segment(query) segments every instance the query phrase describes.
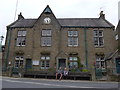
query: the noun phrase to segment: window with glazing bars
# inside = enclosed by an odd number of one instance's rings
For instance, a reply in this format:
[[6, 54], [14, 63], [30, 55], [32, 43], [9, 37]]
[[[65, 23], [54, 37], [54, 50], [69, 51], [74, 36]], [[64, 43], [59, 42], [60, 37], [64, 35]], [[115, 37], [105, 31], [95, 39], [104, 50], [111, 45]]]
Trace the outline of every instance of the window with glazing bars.
[[49, 69], [50, 65], [50, 56], [48, 55], [42, 55], [41, 58], [41, 69]]
[[70, 61], [69, 68], [71, 69], [79, 67], [78, 66], [78, 57], [74, 56], [70, 56], [69, 59], [69, 63]]
[[96, 55], [96, 68], [103, 69], [105, 69], [105, 58], [104, 60], [105, 56], [103, 55]]
[[104, 30], [96, 30], [92, 31], [94, 32], [94, 46], [96, 47], [100, 47], [104, 46], [103, 31]]
[[26, 31], [24, 30], [19, 30], [17, 34], [17, 37], [16, 46], [25, 46], [26, 44]]
[[51, 30], [49, 29], [44, 29], [42, 30], [41, 39], [41, 46], [51, 46], [51, 36], [52, 38]]
[[70, 31], [72, 30], [68, 31], [68, 46], [78, 46], [78, 31]]
[[18, 67], [23, 66], [23, 60], [24, 60], [23, 56], [16, 56], [15, 59], [15, 67]]

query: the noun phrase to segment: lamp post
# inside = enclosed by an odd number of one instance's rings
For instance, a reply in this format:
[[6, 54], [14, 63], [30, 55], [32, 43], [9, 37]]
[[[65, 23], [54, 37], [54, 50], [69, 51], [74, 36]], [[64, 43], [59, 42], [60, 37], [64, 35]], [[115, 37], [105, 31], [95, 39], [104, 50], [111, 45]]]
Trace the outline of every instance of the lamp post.
[[4, 36], [0, 36], [0, 52], [2, 52], [2, 42], [4, 38]]
[[2, 42], [4, 37], [2, 36], [0, 36], [0, 77], [2, 74]]

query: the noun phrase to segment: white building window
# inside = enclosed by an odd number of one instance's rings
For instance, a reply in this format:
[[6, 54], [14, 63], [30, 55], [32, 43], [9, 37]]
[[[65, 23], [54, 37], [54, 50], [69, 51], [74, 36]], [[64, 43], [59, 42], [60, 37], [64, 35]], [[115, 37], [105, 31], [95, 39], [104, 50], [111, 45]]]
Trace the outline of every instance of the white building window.
[[92, 31], [94, 32], [94, 46], [97, 47], [103, 47], [104, 45], [103, 32], [103, 30], [96, 30]]
[[39, 60], [33, 60], [32, 63], [32, 65], [37, 66], [35, 65], [39, 65]]
[[41, 46], [51, 46], [51, 41], [52, 43], [51, 39], [52, 33], [51, 35], [51, 30], [47, 29], [48, 30], [42, 30], [41, 42]]
[[78, 46], [78, 31], [68, 31], [68, 46]]
[[19, 30], [17, 36], [16, 46], [25, 46], [26, 44], [26, 31], [24, 30]]
[[15, 67], [17, 67], [17, 68], [21, 66], [23, 66], [23, 62], [24, 60], [23, 56], [16, 56], [15, 59]]
[[51, 36], [51, 30], [49, 29], [45, 30], [42, 30], [42, 36]]
[[68, 36], [78, 36], [78, 31], [68, 31]]
[[41, 58], [41, 69], [49, 69], [50, 65], [50, 55], [42, 55]]
[[106, 56], [102, 55], [96, 55], [96, 68], [103, 69], [105, 69], [105, 61], [104, 57]]
[[118, 40], [119, 39], [118, 35], [119, 34], [115, 35], [115, 39]]
[[78, 58], [74, 56], [70, 56], [69, 59], [70, 65], [69, 63], [69, 68], [72, 69], [79, 67], [78, 66]]
[[51, 37], [42, 37], [41, 40], [42, 46], [51, 46]]

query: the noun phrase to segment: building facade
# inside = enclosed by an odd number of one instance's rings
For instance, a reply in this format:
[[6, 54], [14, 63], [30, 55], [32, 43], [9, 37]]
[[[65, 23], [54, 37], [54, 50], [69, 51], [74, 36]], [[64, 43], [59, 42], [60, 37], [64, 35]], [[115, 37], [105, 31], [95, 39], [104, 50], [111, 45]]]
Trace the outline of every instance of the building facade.
[[120, 81], [120, 38], [119, 40], [120, 36], [120, 21], [119, 21], [117, 26], [114, 32], [115, 39], [116, 41], [116, 50], [113, 52], [109, 53], [105, 59], [106, 64], [106, 68], [108, 77], [108, 80], [111, 80]]
[[93, 76], [94, 78], [95, 74], [95, 68], [98, 68], [102, 70], [102, 72], [105, 72], [105, 56], [107, 53], [115, 51], [116, 43], [114, 36], [114, 29], [115, 27], [110, 22], [105, 19], [105, 13], [104, 15], [102, 11], [99, 18], [56, 18], [49, 6], [47, 6], [43, 11], [40, 16], [36, 19], [26, 19], [22, 16], [21, 12], [18, 16], [18, 20], [7, 26], [6, 45], [5, 45], [4, 64], [5, 68], [10, 67], [8, 66], [18, 67], [23, 66], [26, 70], [30, 69], [35, 70], [42, 70], [57, 69], [60, 67], [66, 67], [70, 69], [68, 70], [71, 70], [75, 68], [79, 68], [81, 66], [89, 70]]

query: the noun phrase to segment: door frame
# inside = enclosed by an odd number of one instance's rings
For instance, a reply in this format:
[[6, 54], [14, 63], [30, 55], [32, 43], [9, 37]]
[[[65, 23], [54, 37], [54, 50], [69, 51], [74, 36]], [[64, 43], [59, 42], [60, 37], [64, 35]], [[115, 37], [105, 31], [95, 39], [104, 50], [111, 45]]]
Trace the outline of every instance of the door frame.
[[31, 60], [31, 68], [28, 69], [32, 69], [32, 59], [30, 58], [26, 58], [25, 61], [26, 59], [25, 64], [25, 70], [27, 71], [28, 70], [27, 65], [27, 60]]
[[120, 70], [120, 64], [118, 64], [118, 61], [120, 63], [120, 58], [115, 58], [115, 63], [116, 73], [119, 74], [120, 74], [119, 68]]
[[65, 59], [65, 65], [68, 69], [68, 63], [67, 65], [68, 61], [67, 58], [62, 57], [58, 57], [56, 63], [57, 63], [56, 66], [57, 70], [59, 67], [59, 60], [61, 59]]

